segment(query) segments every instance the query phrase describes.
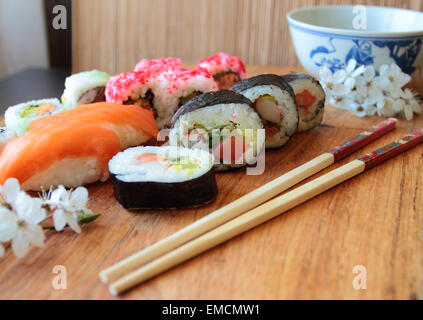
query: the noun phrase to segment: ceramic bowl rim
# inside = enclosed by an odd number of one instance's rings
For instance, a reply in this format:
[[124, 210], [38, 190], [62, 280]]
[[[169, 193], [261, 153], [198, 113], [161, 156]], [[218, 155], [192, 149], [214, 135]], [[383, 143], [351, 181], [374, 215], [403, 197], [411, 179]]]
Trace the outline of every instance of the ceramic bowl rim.
[[[353, 5], [333, 5], [331, 6], [314, 6], [295, 9], [288, 12], [286, 16], [290, 27], [302, 30], [308, 33], [314, 33], [318, 35], [338, 36], [342, 36], [350, 38], [376, 38], [397, 39], [402, 40], [405, 38], [423, 38], [423, 29], [419, 31], [381, 32], [371, 32], [367, 31], [346, 29], [326, 27], [321, 26], [300, 21], [293, 17], [296, 13], [306, 11], [315, 11], [323, 9], [329, 9], [351, 8], [352, 11]], [[366, 8], [370, 8], [396, 10], [411, 12], [414, 14], [419, 14], [423, 17], [423, 13], [418, 11], [393, 7], [373, 6], [365, 6]]]

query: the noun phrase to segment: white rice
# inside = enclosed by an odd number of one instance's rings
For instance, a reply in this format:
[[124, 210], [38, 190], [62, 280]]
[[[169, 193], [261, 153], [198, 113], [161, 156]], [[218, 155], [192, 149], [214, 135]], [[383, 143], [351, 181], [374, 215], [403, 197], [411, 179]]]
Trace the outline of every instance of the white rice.
[[43, 187], [46, 190], [52, 186], [63, 185], [69, 188], [73, 188], [98, 181], [106, 181], [109, 176], [107, 172], [103, 172], [99, 159], [92, 157], [87, 157], [83, 158], [66, 158], [56, 162], [42, 172], [37, 173], [23, 183], [21, 187], [25, 190], [41, 191]]
[[[57, 98], [53, 98], [51, 99], [47, 99], [35, 100], [19, 104], [8, 108], [5, 113], [5, 121], [6, 127], [16, 132], [17, 135], [19, 136], [25, 133], [28, 129], [31, 122], [42, 117], [49, 115], [58, 113], [64, 111], [64, 107]], [[48, 104], [52, 104], [56, 106], [55, 111], [48, 113], [37, 115], [27, 116], [29, 115], [22, 116], [21, 112], [22, 113], [26, 107], [33, 105], [38, 105], [43, 103]]]
[[321, 123], [323, 117], [324, 109], [317, 110], [319, 103], [323, 102], [324, 107], [325, 94], [322, 88], [310, 79], [299, 78], [288, 83], [290, 84], [296, 94], [302, 93], [304, 90], [308, 90], [312, 96], [314, 96], [316, 99], [312, 106], [308, 109], [308, 113], [302, 106], [298, 106], [299, 119], [298, 130], [299, 132], [306, 131], [315, 127]]
[[212, 130], [223, 125], [228, 124], [232, 121], [239, 124], [238, 128], [252, 134], [257, 133], [257, 147], [250, 152], [245, 152], [244, 162], [238, 166], [242, 166], [247, 163], [251, 164], [255, 162], [256, 158], [264, 149], [265, 135], [260, 133], [258, 130], [263, 129], [263, 125], [259, 116], [252, 108], [245, 104], [230, 103], [232, 104], [223, 104], [206, 107], [181, 115], [175, 123], [169, 134], [169, 143], [172, 145], [181, 145], [187, 147], [200, 148], [204, 150], [209, 148], [208, 142], [196, 145], [190, 145], [190, 141], [185, 137], [189, 129], [194, 127], [194, 124], [200, 124], [208, 130]]
[[275, 98], [281, 110], [283, 116], [280, 123], [281, 127], [279, 133], [271, 137], [266, 137], [266, 148], [273, 148], [283, 146], [297, 130], [298, 122], [298, 112], [294, 101], [289, 93], [274, 85], [262, 85], [250, 88], [240, 93], [249, 99], [254, 103], [261, 95], [269, 95]]
[[110, 123], [102, 124], [102, 127], [109, 129], [115, 132], [119, 139], [122, 149], [126, 149], [126, 148], [140, 145], [146, 142], [151, 139], [151, 135], [147, 134], [141, 130], [136, 129], [130, 125], [116, 124]]
[[[114, 156], [109, 162], [109, 169], [112, 174], [116, 175], [116, 178], [124, 182], [152, 182], [171, 183], [188, 181], [199, 177], [211, 170], [214, 160], [213, 156], [208, 152], [197, 149], [193, 149], [181, 148], [173, 146], [164, 146], [162, 147], [149, 146], [145, 147], [140, 147], [130, 148]], [[137, 163], [137, 157], [143, 154], [156, 154], [165, 157], [171, 157], [184, 156], [191, 161], [196, 163], [199, 167], [193, 170], [177, 169], [168, 165], [168, 161], [156, 161]], [[180, 163], [184, 164], [185, 158]]]
[[65, 109], [70, 109], [82, 103], [78, 103], [78, 101], [83, 94], [88, 91], [95, 88], [105, 86], [110, 77], [107, 73], [96, 70], [92, 70], [71, 75], [71, 76], [66, 78], [65, 83], [65, 88], [64, 92], [62, 96], [62, 102], [64, 105]]
[[154, 81], [155, 84], [153, 89], [154, 97], [154, 108], [157, 110], [158, 114], [156, 121], [159, 128], [169, 127], [173, 116], [179, 107], [180, 98], [186, 97], [195, 91], [204, 92], [208, 92], [217, 90], [216, 82], [211, 78], [207, 78], [200, 74], [185, 80], [177, 78], [170, 81], [166, 72], [159, 75]]
[[16, 133], [11, 129], [4, 127], [0, 127], [0, 152], [1, 152], [5, 145], [10, 141], [17, 137]]

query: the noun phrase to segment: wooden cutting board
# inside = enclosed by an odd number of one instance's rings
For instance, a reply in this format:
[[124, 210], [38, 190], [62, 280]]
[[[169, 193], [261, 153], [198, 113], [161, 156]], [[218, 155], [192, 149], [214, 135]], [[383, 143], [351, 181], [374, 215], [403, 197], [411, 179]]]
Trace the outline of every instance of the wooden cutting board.
[[[124, 299], [390, 299], [423, 299], [423, 158], [423, 145], [397, 157], [250, 231], [139, 286], [120, 297]], [[244, 170], [216, 174], [220, 194], [213, 203], [197, 209], [170, 211], [143, 211], [132, 213], [122, 210], [114, 198], [110, 182], [89, 185], [91, 199], [89, 205], [92, 210], [103, 215], [96, 221], [83, 227], [83, 232], [79, 235], [67, 230], [60, 233], [48, 231], [45, 248], [34, 248], [21, 260], [16, 259], [9, 250], [0, 261], [0, 299], [112, 299], [106, 287], [99, 279], [98, 272], [119, 260], [167, 236], [213, 211], [339, 144], [382, 120], [378, 117], [358, 118], [346, 112], [327, 106], [323, 125], [309, 132], [298, 134], [283, 149], [267, 151], [265, 174], [258, 176], [247, 176]], [[396, 130], [326, 170], [322, 174], [423, 126], [423, 115], [412, 121], [400, 120]], [[52, 271], [56, 265], [65, 266], [67, 274], [67, 290], [55, 290], [52, 285], [55, 275]], [[353, 268], [358, 265], [367, 268], [367, 289], [355, 290]], [[296, 68], [249, 66], [247, 70], [250, 76], [261, 73], [286, 73]], [[417, 79], [413, 83], [419, 88], [423, 82]]]

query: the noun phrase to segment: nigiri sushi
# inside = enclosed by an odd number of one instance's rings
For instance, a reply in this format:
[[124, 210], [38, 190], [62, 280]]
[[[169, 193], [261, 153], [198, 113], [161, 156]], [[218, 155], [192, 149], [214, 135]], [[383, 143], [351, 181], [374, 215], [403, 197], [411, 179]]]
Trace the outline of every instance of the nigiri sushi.
[[143, 144], [152, 138], [156, 138], [158, 133], [158, 129], [153, 115], [151, 111], [132, 105], [126, 106], [114, 103], [101, 102], [92, 104], [78, 106], [73, 109], [54, 115], [42, 118], [31, 123], [30, 130], [44, 126], [53, 123], [60, 123], [69, 121], [73, 121], [94, 124], [113, 131], [118, 135], [122, 149]]
[[4, 184], [7, 179], [13, 177], [18, 179], [23, 189], [37, 191], [51, 186], [62, 185], [66, 187], [75, 187], [97, 181], [104, 181], [109, 177], [108, 162], [114, 155], [121, 151], [119, 138], [113, 131], [96, 125], [81, 122], [77, 123], [68, 121], [60, 124], [50, 124], [43, 127], [32, 129], [25, 134], [9, 142], [3, 150], [0, 156], [0, 185]]

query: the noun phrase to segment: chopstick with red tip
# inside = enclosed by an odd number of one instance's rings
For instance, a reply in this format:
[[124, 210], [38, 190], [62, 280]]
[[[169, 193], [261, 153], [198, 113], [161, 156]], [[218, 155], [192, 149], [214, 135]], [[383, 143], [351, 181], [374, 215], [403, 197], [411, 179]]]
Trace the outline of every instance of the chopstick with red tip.
[[355, 160], [291, 191], [275, 198], [202, 235], [195, 239], [160, 257], [148, 264], [128, 274], [111, 284], [109, 289], [112, 294], [116, 295], [171, 268], [192, 258], [275, 217], [311, 199], [316, 196], [349, 179], [362, 173], [408, 149], [413, 147], [423, 141], [423, 128], [417, 131]]
[[268, 183], [221, 208], [149, 247], [142, 250], [104, 270], [99, 274], [102, 281], [106, 283], [114, 280], [126, 273], [162, 255], [207, 232], [278, 195], [282, 192], [331, 165], [396, 128], [396, 119], [388, 119], [380, 123], [354, 137], [331, 150], [288, 172]]

